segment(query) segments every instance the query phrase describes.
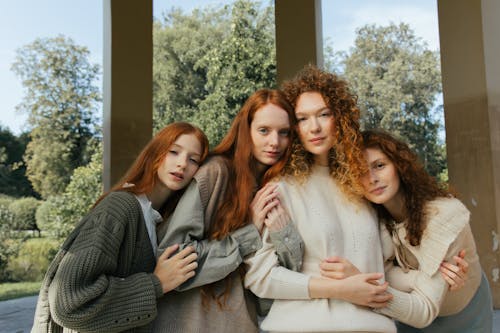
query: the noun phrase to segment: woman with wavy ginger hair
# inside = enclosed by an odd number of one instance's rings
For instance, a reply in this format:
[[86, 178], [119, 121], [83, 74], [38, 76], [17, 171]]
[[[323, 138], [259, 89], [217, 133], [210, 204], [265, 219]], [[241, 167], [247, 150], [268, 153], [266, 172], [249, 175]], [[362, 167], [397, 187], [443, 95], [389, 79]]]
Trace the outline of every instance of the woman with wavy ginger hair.
[[[256, 298], [243, 288], [241, 263], [245, 257], [262, 247], [261, 232], [267, 212], [274, 208], [281, 209], [277, 196], [275, 185], [264, 185], [267, 180], [277, 175], [290, 155], [290, 144], [293, 137], [290, 131], [290, 122], [294, 111], [281, 90], [261, 89], [250, 96], [237, 114], [227, 134], [212, 152], [210, 158], [195, 175], [194, 180], [180, 200], [173, 214], [161, 232], [160, 251], [171, 244], [182, 243], [181, 247], [192, 246], [198, 255], [198, 266], [195, 277], [187, 281], [173, 292], [166, 295], [160, 302], [158, 316], [154, 326], [154, 332], [258, 332]], [[302, 255], [301, 248], [287, 250], [286, 256], [279, 261], [287, 266], [287, 258], [296, 253], [294, 262], [299, 261]], [[289, 226], [280, 225], [276, 230], [276, 236], [286, 238], [288, 234], [297, 235]], [[292, 244], [301, 244], [298, 239]]]
[[[390, 284], [390, 291], [394, 298], [381, 312], [398, 320], [398, 332], [492, 332], [492, 302], [488, 282], [481, 268], [472, 232], [469, 223], [470, 214], [466, 207], [432, 176], [427, 173], [415, 154], [407, 144], [382, 131], [363, 131], [365, 154], [370, 170], [362, 179], [366, 198], [372, 202], [383, 224], [382, 232], [384, 254], [388, 263], [398, 262], [386, 267], [387, 280]], [[454, 254], [465, 251], [467, 278], [459, 290], [450, 293], [447, 282], [453, 285], [446, 276], [438, 274], [451, 264], [441, 262], [461, 261]]]
[[[270, 311], [260, 328], [272, 332], [397, 332], [392, 320], [369, 309], [384, 307], [392, 296], [386, 293], [388, 283], [383, 283], [383, 260], [376, 214], [362, 198], [363, 190], [360, 180], [366, 169], [359, 126], [359, 110], [356, 105], [356, 98], [349, 90], [347, 83], [336, 76], [312, 66], [307, 66], [292, 80], [284, 83], [283, 90], [295, 109], [293, 124], [300, 138], [294, 142], [291, 157], [277, 181], [279, 198], [284, 211], [272, 208], [266, 217], [265, 226], [275, 220], [291, 221], [296, 227], [304, 242], [304, 252], [301, 270], [296, 272], [280, 266], [275, 253], [277, 246], [270, 240], [268, 228], [264, 228], [262, 248], [244, 262], [248, 265], [244, 284], [259, 297], [275, 299]], [[349, 258], [363, 273], [338, 280], [322, 277], [320, 265], [324, 259], [333, 256]]]

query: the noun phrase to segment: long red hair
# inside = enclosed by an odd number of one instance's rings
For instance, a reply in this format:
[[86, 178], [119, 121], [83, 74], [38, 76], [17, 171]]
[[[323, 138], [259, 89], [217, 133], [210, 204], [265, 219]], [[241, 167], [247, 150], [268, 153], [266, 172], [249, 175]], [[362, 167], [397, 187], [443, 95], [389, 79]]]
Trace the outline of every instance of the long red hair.
[[[222, 206], [218, 209], [215, 220], [210, 231], [210, 239], [222, 239], [230, 233], [249, 223], [249, 207], [256, 189], [280, 173], [291, 153], [291, 146], [289, 145], [280, 160], [266, 171], [261, 179], [257, 179], [256, 170], [257, 162], [251, 151], [253, 146], [250, 131], [252, 121], [256, 112], [268, 104], [274, 104], [287, 112], [290, 120], [293, 116], [293, 109], [282, 92], [278, 90], [268, 89], [260, 89], [249, 97], [236, 116], [227, 134], [213, 151], [213, 154], [221, 155], [227, 158], [229, 162], [231, 177], [235, 181], [229, 182]], [[293, 131], [290, 131], [290, 144], [293, 139]]]
[[[202, 150], [200, 161], [201, 163], [207, 157], [209, 144], [206, 135], [197, 127], [191, 124], [184, 122], [176, 122], [166, 126], [156, 134], [144, 148], [123, 177], [111, 189], [108, 193], [114, 191], [125, 191], [137, 194], [147, 193], [151, 192], [159, 180], [157, 174], [158, 169], [166, 156], [171, 146], [181, 135], [188, 134], [193, 134], [199, 140]], [[160, 209], [160, 213], [163, 215], [171, 210], [172, 206], [176, 207], [172, 203], [177, 201], [183, 191], [177, 191], [171, 199]], [[106, 193], [98, 200], [96, 204], [108, 194]], [[128, 184], [133, 184], [133, 186], [128, 186]]]
[[[228, 162], [231, 181], [228, 183], [223, 202], [217, 211], [215, 218], [208, 233], [210, 239], [221, 239], [236, 230], [250, 223], [249, 218], [249, 208], [256, 189], [280, 173], [291, 153], [291, 143], [294, 138], [293, 131], [290, 131], [289, 145], [279, 161], [265, 171], [261, 179], [257, 179], [256, 168], [256, 160], [252, 153], [253, 144], [250, 131], [255, 113], [268, 104], [274, 104], [287, 112], [290, 122], [294, 113], [293, 109], [282, 92], [278, 90], [268, 89], [262, 89], [257, 91], [248, 98], [236, 116], [228, 132], [214, 150], [212, 154], [224, 156]], [[208, 306], [209, 297], [216, 300], [218, 306], [222, 309], [228, 296], [232, 278], [227, 276], [224, 282], [225, 290], [216, 296], [213, 285], [207, 285], [202, 288], [202, 298], [204, 306]], [[240, 274], [244, 273], [240, 267]]]

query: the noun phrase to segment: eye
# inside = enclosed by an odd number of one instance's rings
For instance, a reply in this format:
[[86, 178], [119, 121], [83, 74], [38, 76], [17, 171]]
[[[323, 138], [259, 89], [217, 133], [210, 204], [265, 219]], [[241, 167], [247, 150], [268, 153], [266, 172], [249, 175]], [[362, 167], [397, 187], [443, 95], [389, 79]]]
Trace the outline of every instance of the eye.
[[385, 163], [381, 162], [375, 164], [375, 169], [382, 169], [385, 165]]
[[175, 150], [169, 150], [169, 153], [173, 155], [178, 155], [178, 152]]
[[279, 133], [280, 136], [284, 137], [288, 137], [290, 132], [287, 128], [285, 131], [285, 128], [284, 130], [280, 130]]
[[320, 114], [321, 117], [330, 117], [332, 114], [333, 113], [329, 110], [324, 110], [326, 111], [322, 111]]
[[189, 161], [194, 164], [197, 165], [199, 165], [199, 161], [198, 160], [194, 158], [190, 158]]
[[266, 135], [264, 134], [268, 134], [268, 132], [269, 132], [267, 128], [259, 128], [257, 131], [261, 134]]
[[298, 122], [302, 122], [306, 120], [306, 117], [298, 117], [297, 120]]

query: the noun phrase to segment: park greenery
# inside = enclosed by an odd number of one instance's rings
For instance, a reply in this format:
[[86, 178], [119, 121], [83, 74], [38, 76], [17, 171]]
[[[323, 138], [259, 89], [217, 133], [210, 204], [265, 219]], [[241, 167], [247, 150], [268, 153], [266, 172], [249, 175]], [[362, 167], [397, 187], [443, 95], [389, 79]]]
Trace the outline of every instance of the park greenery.
[[[24, 96], [17, 109], [28, 115], [27, 132], [17, 136], [0, 126], [0, 282], [39, 281], [61, 242], [102, 193], [102, 146], [98, 112], [102, 96], [97, 84], [100, 73], [99, 65], [91, 63], [89, 51], [63, 35], [50, 38], [40, 38], [20, 48], [12, 68], [24, 86]], [[153, 28], [153, 114], [155, 131], [174, 121], [190, 121], [201, 127], [207, 134], [213, 147], [221, 139], [244, 100], [256, 89], [277, 86], [276, 77], [274, 22], [273, 7], [248, 0], [238, 0], [231, 5], [199, 9], [187, 14], [174, 8], [155, 21]], [[431, 174], [441, 178], [446, 171], [444, 142], [440, 136], [442, 128], [440, 109], [434, 105], [441, 88], [438, 55], [427, 47], [406, 24], [385, 26], [366, 25], [357, 30], [355, 44], [349, 51], [334, 52], [331, 46], [326, 47], [326, 67], [345, 78], [358, 98], [364, 128], [383, 128], [407, 140], [417, 152]]]

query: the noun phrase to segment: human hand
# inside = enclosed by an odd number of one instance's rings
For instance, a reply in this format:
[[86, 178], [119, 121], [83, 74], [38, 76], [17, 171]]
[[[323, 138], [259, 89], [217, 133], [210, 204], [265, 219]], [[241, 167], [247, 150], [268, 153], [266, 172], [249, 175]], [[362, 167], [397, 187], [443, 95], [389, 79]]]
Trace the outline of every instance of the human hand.
[[348, 260], [344, 258], [337, 256], [333, 256], [328, 258], [327, 258], [320, 263], [320, 271], [322, 276], [333, 279], [343, 279], [361, 273], [358, 268], [354, 265]]
[[277, 200], [278, 193], [276, 191], [277, 185], [272, 183], [268, 183], [257, 192], [254, 197], [250, 205], [250, 217], [252, 222], [260, 233], [261, 232], [264, 224], [265, 219], [268, 213], [275, 207], [280, 203]]
[[165, 250], [159, 257], [153, 274], [157, 276], [161, 283], [163, 292], [166, 293], [174, 289], [195, 275], [195, 270], [198, 265], [196, 261], [197, 257], [194, 248], [190, 246], [185, 248], [176, 254], [172, 256], [178, 249], [180, 245], [176, 244], [165, 249]]
[[381, 284], [377, 281], [383, 277], [383, 273], [363, 273], [348, 277], [342, 280], [338, 280], [341, 284], [339, 289], [340, 293], [339, 298], [354, 304], [371, 307], [372, 308], [381, 308], [387, 306], [388, 302], [393, 298], [392, 294], [387, 292], [388, 282]]
[[288, 214], [279, 201], [279, 199], [273, 199], [279, 203], [270, 210], [265, 219], [264, 223], [269, 230], [270, 231], [279, 231], [285, 227], [290, 221], [289, 215]]
[[460, 290], [464, 286], [466, 281], [467, 281], [468, 263], [465, 259], [466, 250], [461, 250], [458, 255], [453, 257], [456, 263], [456, 265], [443, 261], [439, 269], [442, 276], [449, 285], [449, 290], [452, 291]]

